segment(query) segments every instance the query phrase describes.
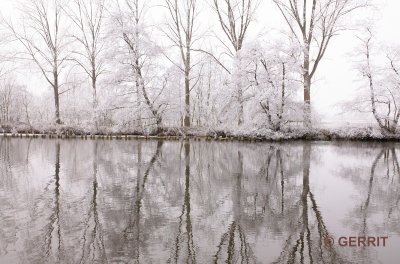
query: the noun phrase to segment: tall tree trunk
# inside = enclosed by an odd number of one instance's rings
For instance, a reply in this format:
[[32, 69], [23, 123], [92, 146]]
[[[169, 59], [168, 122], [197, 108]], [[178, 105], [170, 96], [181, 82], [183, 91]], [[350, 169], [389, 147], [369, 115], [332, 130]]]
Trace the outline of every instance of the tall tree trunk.
[[187, 62], [185, 68], [185, 110], [184, 123], [184, 127], [188, 128], [191, 124], [190, 119], [190, 56], [187, 56]]
[[310, 67], [309, 47], [309, 43], [305, 43], [306, 47], [304, 52], [303, 73], [304, 96], [304, 127], [309, 128], [311, 128], [311, 97], [311, 79], [309, 67]]
[[93, 63], [92, 66], [92, 75], [91, 79], [92, 83], [92, 104], [93, 118], [96, 130], [98, 130], [97, 111], [98, 102], [97, 99], [97, 80], [95, 67], [95, 63]]
[[53, 74], [54, 74], [54, 83], [53, 87], [54, 93], [55, 111], [55, 123], [57, 124], [61, 124], [59, 105], [59, 91], [58, 74], [56, 69]]
[[141, 93], [140, 88], [141, 84], [144, 85], [142, 82], [142, 75], [141, 77], [140, 63], [138, 57], [135, 62], [135, 81], [137, 97], [138, 118], [138, 125], [141, 129], [143, 127], [142, 123], [141, 104]]
[[286, 82], [285, 84], [286, 78], [286, 67], [284, 61], [282, 64], [282, 74], [281, 93], [281, 104], [279, 112], [277, 116], [278, 116], [278, 120], [276, 126], [275, 125], [275, 130], [280, 131], [282, 127], [282, 121], [284, 112], [285, 104], [285, 96]]
[[[190, 117], [190, 80], [191, 60], [191, 51], [190, 49], [191, 41], [187, 36], [186, 43], [186, 53], [185, 74], [185, 111], [184, 126], [187, 128], [191, 126]], [[188, 27], [189, 29], [189, 24]]]
[[92, 102], [93, 110], [95, 111], [97, 108], [97, 103], [98, 105], [97, 98], [97, 79], [96, 75], [95, 62], [93, 62], [92, 67], [92, 75], [91, 79], [92, 83], [92, 97], [93, 95]]
[[[242, 124], [244, 120], [244, 114], [243, 97], [243, 92], [241, 86], [240, 86], [238, 88], [238, 99], [239, 105], [238, 122], [238, 126], [242, 125]], [[239, 84], [240, 85], [240, 82]]]
[[[244, 120], [244, 104], [243, 91], [242, 86], [243, 88], [242, 81], [242, 75], [241, 77], [243, 67], [242, 66], [242, 60], [239, 56], [239, 60], [236, 66], [237, 67], [236, 72], [236, 78], [235, 76], [236, 82], [235, 86], [236, 85], [237, 94], [238, 98], [237, 98], [239, 106], [238, 107], [238, 126], [240, 126], [243, 124]], [[237, 51], [236, 49], [236, 55], [237, 57], [240, 50], [239, 48]]]

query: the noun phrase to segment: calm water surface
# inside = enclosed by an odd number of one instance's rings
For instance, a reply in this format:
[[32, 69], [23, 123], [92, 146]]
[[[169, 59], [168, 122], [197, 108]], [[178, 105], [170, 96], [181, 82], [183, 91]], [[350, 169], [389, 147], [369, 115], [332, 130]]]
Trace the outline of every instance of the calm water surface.
[[[0, 138], [0, 263], [385, 263], [400, 264], [400, 172], [398, 158], [400, 145], [371, 143], [313, 143], [257, 144], [208, 142], [114, 141], [18, 139]], [[387, 237], [385, 245], [352, 247], [339, 245], [338, 240], [342, 237], [356, 236]], [[334, 245], [327, 243], [327, 237], [334, 239]]]

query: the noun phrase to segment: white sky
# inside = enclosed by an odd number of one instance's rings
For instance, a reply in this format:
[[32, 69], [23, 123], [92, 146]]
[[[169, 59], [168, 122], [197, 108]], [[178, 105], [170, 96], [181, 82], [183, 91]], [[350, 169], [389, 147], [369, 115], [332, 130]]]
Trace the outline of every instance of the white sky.
[[[336, 121], [344, 118], [337, 115], [337, 111], [334, 110], [335, 105], [345, 100], [354, 95], [359, 86], [359, 76], [353, 69], [353, 65], [351, 53], [359, 43], [355, 36], [356, 32], [352, 31], [348, 31], [333, 40], [317, 73], [312, 92], [312, 103], [323, 116], [325, 121]], [[374, 18], [376, 25], [377, 38], [384, 43], [391, 44], [400, 45], [400, 31], [398, 27], [400, 24], [400, 0], [375, 0], [376, 8], [374, 14]], [[271, 29], [275, 29], [279, 30], [286, 26], [272, 0], [261, 0], [261, 4], [257, 12], [257, 19], [254, 25], [258, 32], [264, 32]], [[0, 9], [2, 14], [6, 16], [11, 16], [15, 12], [13, 7], [17, 0], [0, 0]], [[40, 82], [27, 80], [27, 84], [32, 89], [38, 91], [37, 87], [32, 87]], [[207, 11], [205, 15], [210, 17], [211, 13]], [[203, 21], [216, 21], [210, 18]], [[347, 119], [352, 117], [345, 117]]]

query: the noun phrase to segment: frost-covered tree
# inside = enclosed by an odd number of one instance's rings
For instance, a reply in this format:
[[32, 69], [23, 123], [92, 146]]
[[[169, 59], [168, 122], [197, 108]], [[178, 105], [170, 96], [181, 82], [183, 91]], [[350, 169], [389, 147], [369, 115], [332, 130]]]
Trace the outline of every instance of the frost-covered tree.
[[7, 123], [11, 121], [14, 121], [13, 115], [17, 114], [13, 112], [11, 111], [13, 110], [18, 110], [14, 108], [13, 107], [13, 103], [14, 105], [16, 95], [15, 90], [15, 81], [6, 79], [0, 82], [0, 119], [1, 123]]
[[[355, 11], [365, 6], [370, 0], [271, 0], [283, 22], [284, 34], [254, 35], [260, 26], [268, 30], [269, 25], [256, 24], [256, 11], [266, 1], [254, 0], [212, 0], [208, 1], [190, 0], [21, 0], [15, 5], [20, 7], [0, 30], [0, 72], [3, 122], [27, 122], [42, 130], [49, 122], [66, 125], [56, 127], [57, 131], [70, 126], [95, 133], [167, 133], [172, 129], [178, 133], [207, 133], [249, 135], [291, 130], [294, 122], [310, 128], [315, 116], [311, 103], [313, 82], [336, 35], [349, 28], [348, 20]], [[351, 106], [369, 113], [385, 132], [396, 133], [400, 117], [399, 74], [400, 60], [396, 49], [377, 49], [370, 40], [363, 38], [363, 46], [359, 54], [362, 61], [359, 68], [366, 81], [359, 101]], [[13, 57], [19, 62], [14, 85], [9, 86], [2, 76], [15, 66], [4, 61]], [[28, 80], [18, 80], [33, 66], [37, 67]], [[32, 94], [23, 92], [20, 84], [25, 84]], [[8, 50], [17, 51], [13, 56], [3, 56]], [[3, 35], [5, 27], [13, 42]], [[206, 21], [209, 15], [213, 24]]]
[[300, 72], [298, 71], [299, 63], [297, 48], [289, 42], [287, 43], [281, 41], [269, 44], [263, 43], [253, 43], [243, 50], [245, 54], [243, 60], [247, 66], [246, 68], [248, 81], [252, 87], [250, 99], [244, 98], [249, 101], [250, 115], [254, 117], [261, 116], [261, 118], [252, 118], [256, 123], [268, 126], [272, 130], [278, 131], [282, 129], [291, 122], [296, 121], [298, 109], [298, 105], [295, 101], [295, 96], [298, 89]]
[[31, 111], [32, 95], [27, 91], [25, 86], [19, 84], [16, 80], [16, 78], [9, 74], [3, 76], [0, 80], [0, 124], [11, 124], [19, 122], [25, 122], [31, 126]]
[[114, 72], [114, 77], [119, 88], [122, 99], [117, 102], [122, 103], [121, 107], [127, 107], [132, 113], [127, 116], [137, 118], [135, 123], [140, 129], [145, 125], [155, 125], [160, 130], [163, 120], [163, 115], [167, 108], [168, 104], [163, 98], [168, 82], [165, 76], [165, 70], [160, 67], [159, 61], [161, 54], [161, 49], [154, 40], [152, 34], [151, 26], [147, 24], [146, 17], [150, 16], [149, 9], [149, 2], [138, 0], [119, 0], [116, 4], [112, 19], [111, 35], [113, 40], [111, 53], [116, 69]]
[[66, 66], [67, 55], [67, 40], [65, 32], [65, 19], [62, 10], [63, 3], [59, 0], [34, 0], [21, 2], [21, 22], [16, 25], [11, 22], [5, 23], [14, 36], [16, 41], [20, 43], [26, 56], [31, 59], [40, 71], [42, 76], [53, 89], [54, 101], [54, 120], [56, 124], [61, 124], [60, 111], [60, 97], [62, 82], [61, 75]]
[[[89, 129], [90, 130], [95, 129], [98, 131], [100, 124], [98, 114], [99, 110], [96, 108], [96, 115], [97, 116], [93, 117], [93, 91], [87, 87], [87, 77], [78, 67], [74, 67], [68, 76], [68, 81], [64, 85], [66, 93], [63, 93], [63, 103], [60, 108], [63, 114], [63, 121], [67, 124], [71, 126], [77, 127], [81, 126]], [[94, 123], [95, 127], [92, 127]]]
[[379, 126], [384, 132], [391, 133], [396, 133], [400, 116], [400, 47], [388, 48], [378, 44], [374, 41], [372, 28], [367, 27], [365, 36], [359, 38], [362, 44], [357, 54], [360, 59], [360, 63], [357, 66], [365, 81], [358, 98], [352, 101], [352, 108], [364, 112], [368, 112], [372, 113], [374, 118]]
[[193, 86], [191, 73], [194, 65], [192, 52], [193, 50], [193, 45], [197, 37], [195, 34], [198, 16], [197, 4], [197, 0], [188, 0], [184, 1], [172, 0], [165, 0], [165, 4], [170, 18], [165, 30], [163, 30], [165, 35], [179, 51], [179, 62], [176, 62], [170, 59], [184, 74], [184, 92], [185, 104], [183, 125], [187, 128], [191, 126], [190, 118], [191, 116], [190, 112], [191, 92]]
[[73, 61], [77, 63], [89, 78], [92, 92], [92, 107], [94, 112], [98, 106], [98, 79], [105, 72], [104, 47], [105, 44], [104, 39], [105, 7], [105, 0], [74, 0], [64, 8], [75, 26], [71, 32], [72, 38], [78, 43], [78, 49], [73, 51], [72, 54]]
[[312, 81], [323, 57], [325, 56], [327, 49], [331, 42], [333, 37], [338, 35], [342, 31], [346, 29], [346, 27], [344, 19], [356, 10], [367, 5], [368, 0], [273, 0], [282, 15], [288, 26], [291, 34], [297, 41], [302, 48], [302, 62], [304, 97], [304, 123], [306, 127], [311, 128], [311, 93]]
[[218, 17], [220, 26], [229, 44], [227, 44], [219, 37], [220, 41], [226, 49], [230, 57], [234, 59], [234, 68], [232, 72], [232, 81], [235, 88], [235, 97], [238, 103], [237, 120], [238, 127], [244, 122], [244, 85], [246, 84], [241, 83], [243, 70], [242, 69], [243, 65], [240, 59], [237, 55], [238, 53], [243, 47], [244, 42], [248, 34], [249, 27], [254, 18], [255, 10], [258, 4], [258, 0], [213, 0], [213, 7]]
[[213, 58], [209, 55], [203, 53], [199, 60], [199, 66], [194, 69], [193, 75], [197, 76], [192, 93], [191, 115], [191, 123], [198, 127], [214, 128], [221, 124], [221, 106], [225, 106], [227, 102], [225, 98], [230, 98], [231, 94], [231, 90], [227, 89], [226, 81], [231, 76], [224, 69], [222, 71], [218, 61]]

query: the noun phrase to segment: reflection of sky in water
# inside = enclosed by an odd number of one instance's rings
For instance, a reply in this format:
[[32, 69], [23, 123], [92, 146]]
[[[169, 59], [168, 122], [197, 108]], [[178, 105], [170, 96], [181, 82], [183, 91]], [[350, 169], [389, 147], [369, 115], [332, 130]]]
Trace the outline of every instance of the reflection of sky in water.
[[[399, 239], [399, 198], [400, 178], [394, 144], [360, 143], [312, 143], [258, 144], [203, 142], [175, 142], [135, 141], [105, 141], [5, 139], [0, 137], [0, 263], [30, 263], [59, 262], [66, 263], [117, 262], [164, 263], [212, 263], [216, 260], [220, 263], [288, 263], [311, 262], [318, 263], [322, 258], [328, 263], [397, 263]], [[326, 248], [321, 242], [321, 237], [328, 234], [336, 238], [361, 234], [364, 230], [366, 236], [390, 236], [386, 248]]]

